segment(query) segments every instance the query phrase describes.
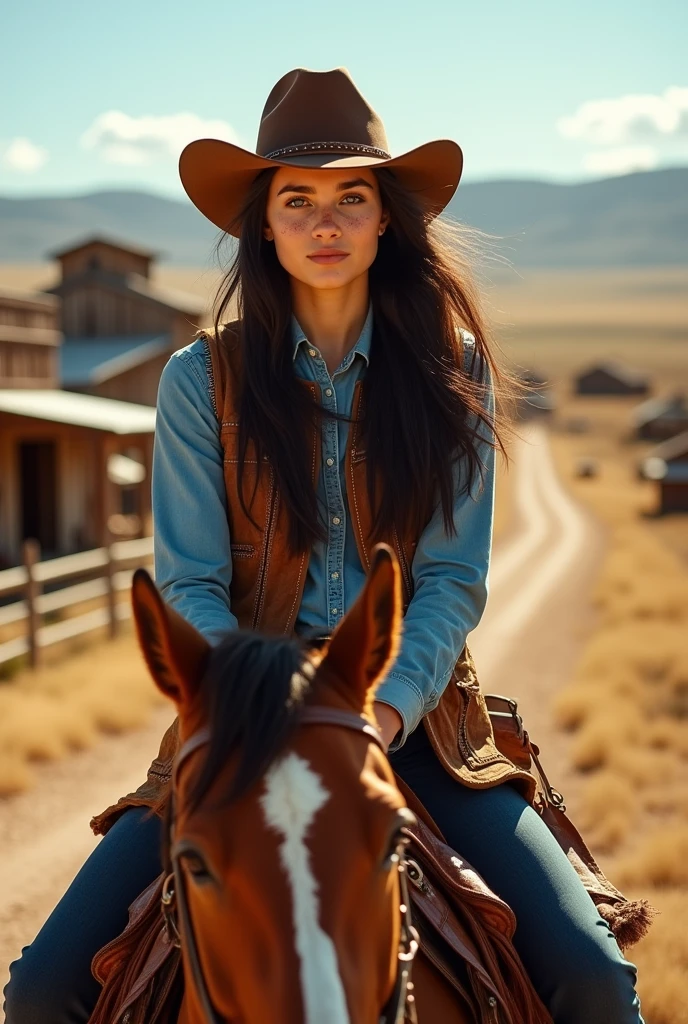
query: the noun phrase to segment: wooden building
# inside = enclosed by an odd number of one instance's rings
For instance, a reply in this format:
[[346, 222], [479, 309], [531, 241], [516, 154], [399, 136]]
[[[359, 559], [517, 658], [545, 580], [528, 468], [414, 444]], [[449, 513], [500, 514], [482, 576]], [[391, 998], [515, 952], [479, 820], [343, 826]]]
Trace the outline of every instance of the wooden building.
[[639, 371], [615, 362], [605, 362], [589, 368], [581, 372], [575, 379], [575, 392], [580, 395], [598, 396], [620, 396], [648, 394], [651, 390], [650, 383], [647, 377]]
[[62, 337], [59, 327], [59, 298], [47, 294], [0, 289], [0, 388], [55, 388], [59, 386], [59, 349]]
[[171, 353], [189, 343], [196, 329], [205, 323], [205, 302], [196, 296], [156, 284], [150, 277], [155, 253], [99, 237], [94, 237], [52, 254], [60, 263], [61, 281], [49, 291], [61, 299], [60, 325], [65, 338], [60, 351], [60, 379], [62, 387], [69, 390], [142, 404], [155, 405], [160, 374]]
[[641, 464], [641, 474], [644, 478], [657, 481], [659, 492], [659, 513], [688, 512], [688, 430], [666, 441], [652, 449]]
[[652, 399], [642, 403], [633, 410], [632, 416], [633, 432], [636, 439], [645, 440], [663, 441], [676, 436], [684, 431], [688, 430], [688, 397], [683, 393], [676, 393], [667, 397]]
[[6, 388], [0, 390], [0, 569], [20, 564], [22, 541], [31, 536], [40, 542], [42, 557], [49, 558], [107, 544], [119, 535], [113, 526], [127, 516], [139, 526], [130, 536], [142, 536], [150, 532], [150, 473], [156, 409], [146, 406], [55, 389]]

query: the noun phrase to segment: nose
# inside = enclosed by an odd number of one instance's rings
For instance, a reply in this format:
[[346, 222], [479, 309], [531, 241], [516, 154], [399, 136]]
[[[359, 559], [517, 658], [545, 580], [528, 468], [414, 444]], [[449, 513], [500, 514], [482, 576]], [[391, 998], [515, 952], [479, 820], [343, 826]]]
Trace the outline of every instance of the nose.
[[318, 221], [313, 228], [312, 234], [314, 239], [332, 239], [340, 237], [342, 233], [333, 216], [331, 208], [323, 209], [322, 214]]

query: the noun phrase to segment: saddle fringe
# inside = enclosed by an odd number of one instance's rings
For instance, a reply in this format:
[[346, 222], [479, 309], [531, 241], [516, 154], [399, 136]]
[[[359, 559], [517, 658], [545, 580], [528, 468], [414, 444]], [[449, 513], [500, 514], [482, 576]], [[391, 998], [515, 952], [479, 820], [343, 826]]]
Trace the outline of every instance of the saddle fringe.
[[646, 935], [654, 918], [659, 912], [645, 899], [621, 902], [614, 905], [602, 902], [596, 904], [598, 911], [609, 926], [622, 950], [632, 946]]

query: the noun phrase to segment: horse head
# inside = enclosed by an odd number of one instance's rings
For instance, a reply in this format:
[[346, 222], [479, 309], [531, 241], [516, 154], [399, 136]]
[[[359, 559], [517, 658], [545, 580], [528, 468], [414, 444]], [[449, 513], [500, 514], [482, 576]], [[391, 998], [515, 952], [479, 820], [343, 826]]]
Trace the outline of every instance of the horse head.
[[364, 589], [325, 647], [318, 648], [295, 638], [271, 637], [248, 631], [231, 631], [214, 647], [164, 601], [147, 572], [136, 570], [132, 591], [135, 624], [144, 657], [159, 689], [177, 705], [181, 745], [172, 785], [169, 858], [175, 869], [169, 888], [175, 888], [185, 979], [185, 998], [180, 1019], [187, 1024], [364, 1024], [393, 1023], [404, 998], [405, 962], [415, 949], [400, 854], [404, 826], [414, 819], [398, 789], [378, 735], [372, 707], [376, 687], [396, 656], [402, 627], [399, 567], [390, 547], [378, 545]]

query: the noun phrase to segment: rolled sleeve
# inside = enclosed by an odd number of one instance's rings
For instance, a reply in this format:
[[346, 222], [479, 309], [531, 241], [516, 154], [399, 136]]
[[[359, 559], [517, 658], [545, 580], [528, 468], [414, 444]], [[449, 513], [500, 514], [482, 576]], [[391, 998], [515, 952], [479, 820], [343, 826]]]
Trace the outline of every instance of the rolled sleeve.
[[[419, 539], [411, 568], [414, 585], [414, 592], [403, 621], [403, 633], [400, 651], [392, 669], [378, 687], [375, 698], [394, 707], [401, 715], [403, 728], [390, 746], [390, 752], [400, 748], [425, 714], [437, 706], [469, 634], [480, 621], [488, 597], [488, 578], [494, 514], [495, 451], [485, 438], [485, 428], [481, 428], [482, 439], [478, 444], [478, 454], [484, 470], [476, 474], [469, 492], [466, 487], [464, 458], [456, 461], [454, 469], [454, 494], [453, 518], [456, 534], [450, 538], [445, 534], [441, 505], [437, 504], [432, 517]], [[494, 397], [488, 375], [484, 404], [490, 415], [494, 410]]]
[[151, 481], [154, 540], [154, 559], [156, 583], [163, 597], [214, 646], [227, 631], [237, 627], [237, 620], [230, 610], [231, 552], [223, 468], [223, 456], [217, 420], [211, 406], [201, 341], [173, 353], [164, 368], [159, 383]]

